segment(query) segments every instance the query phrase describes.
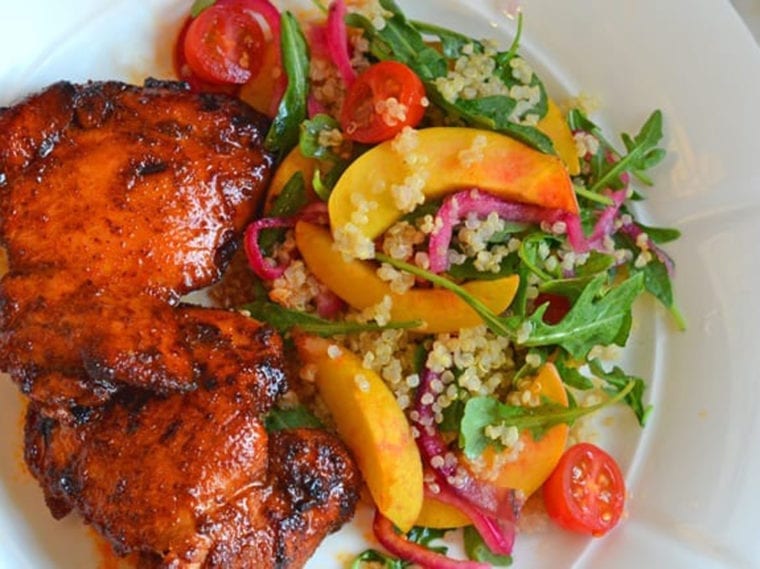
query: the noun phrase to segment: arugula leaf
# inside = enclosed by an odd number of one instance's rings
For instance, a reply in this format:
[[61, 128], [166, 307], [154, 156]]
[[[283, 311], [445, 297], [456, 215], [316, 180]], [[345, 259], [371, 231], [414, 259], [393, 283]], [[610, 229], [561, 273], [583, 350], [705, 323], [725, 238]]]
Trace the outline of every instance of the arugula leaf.
[[492, 280], [505, 277], [516, 273], [520, 260], [518, 256], [514, 254], [509, 254], [503, 258], [497, 271], [484, 271], [476, 268], [474, 264], [476, 259], [470, 258], [466, 259], [464, 263], [460, 264], [452, 264], [447, 271], [450, 276], [456, 280]]
[[659, 163], [665, 157], [665, 151], [657, 146], [662, 138], [662, 114], [660, 110], [656, 110], [650, 116], [642, 127], [639, 133], [633, 138], [627, 134], [623, 134], [622, 138], [626, 148], [627, 154], [603, 169], [599, 177], [589, 189], [590, 192], [598, 192], [609, 186], [612, 181], [619, 179], [620, 175], [625, 172], [631, 172], [644, 183], [651, 186], [651, 181], [645, 176], [644, 172]]
[[416, 72], [423, 81], [431, 80], [446, 75], [448, 67], [446, 58], [433, 48], [427, 45], [421, 34], [406, 18], [401, 10], [393, 0], [380, 0], [381, 7], [393, 14], [390, 18], [386, 18], [385, 25], [382, 30], [377, 30], [368, 19], [356, 13], [349, 13], [346, 18], [346, 22], [349, 26], [361, 28], [370, 43], [370, 53], [381, 60], [395, 59], [408, 66]]
[[357, 556], [351, 564], [350, 569], [366, 569], [368, 566], [377, 569], [404, 569], [410, 565], [409, 563], [393, 557], [373, 549], [368, 549]]
[[680, 237], [681, 233], [678, 229], [672, 228], [662, 228], [646, 226], [637, 221], [636, 223], [649, 237], [654, 243], [659, 245], [674, 241]]
[[[681, 330], [685, 330], [686, 324], [683, 317], [675, 303], [674, 295], [671, 281], [667, 266], [661, 261], [657, 255], [653, 255], [651, 260], [642, 267], [637, 267], [632, 263], [629, 268], [632, 274], [642, 274], [644, 278], [644, 283], [645, 289], [657, 299], [671, 314], [675, 320], [677, 325]], [[620, 236], [619, 240], [622, 242], [625, 247], [632, 251], [635, 257], [639, 250], [635, 245], [632, 239], [627, 236]]]
[[303, 405], [299, 405], [291, 408], [275, 408], [270, 411], [265, 418], [265, 428], [270, 432], [299, 428], [325, 428], [319, 419], [315, 416]]
[[391, 322], [385, 325], [344, 321], [330, 321], [311, 314], [285, 308], [277, 304], [265, 301], [256, 301], [240, 307], [241, 309], [249, 312], [253, 318], [267, 323], [282, 333], [286, 333], [295, 328], [310, 333], [325, 337], [369, 331], [375, 331], [389, 329], [405, 329], [418, 327], [422, 325], [422, 321]]
[[[497, 316], [481, 301], [456, 284], [443, 277], [379, 252], [375, 258], [453, 292], [478, 313], [491, 331], [498, 335], [513, 337], [522, 346], [530, 347], [555, 345], [561, 347], [578, 359], [583, 359], [594, 345], [623, 344], [630, 331], [632, 303], [644, 289], [642, 274], [637, 274], [603, 294], [603, 290], [608, 275], [601, 274], [591, 280], [563, 319], [555, 325], [546, 324], [542, 318], [549, 304], [542, 305], [530, 316], [526, 318], [519, 314], [506, 318]], [[526, 322], [530, 329], [528, 337], [518, 339], [518, 331]]]
[[511, 565], [513, 561], [511, 556], [495, 554], [489, 548], [478, 531], [471, 525], [465, 527], [463, 531], [463, 539], [466, 556], [471, 560], [486, 563], [494, 567], [506, 567]]
[[443, 53], [448, 59], [455, 59], [461, 56], [462, 48], [468, 45], [472, 45], [474, 53], [483, 53], [484, 47], [481, 42], [453, 30], [425, 22], [415, 21], [411, 22], [414, 27], [423, 34], [434, 36], [440, 39]]
[[[542, 319], [548, 305], [541, 307], [525, 320], [531, 327], [530, 335], [520, 344], [526, 346], [558, 345], [577, 359], [583, 359], [594, 345], [607, 345], [620, 342], [630, 329], [630, 312], [633, 302], [644, 289], [642, 273], [635, 275], [602, 295], [607, 276], [602, 273], [590, 281], [565, 317], [555, 325], [546, 324]], [[522, 325], [521, 319], [511, 321], [513, 327]]]
[[[272, 217], [286, 217], [294, 215], [303, 207], [308, 203], [303, 174], [300, 171], [295, 173], [286, 183], [279, 195], [274, 200], [269, 216]], [[265, 254], [269, 254], [274, 244], [282, 239], [285, 232], [285, 228], [270, 228], [262, 230], [259, 237], [259, 245]]]
[[265, 148], [271, 152], [277, 153], [280, 160], [294, 147], [298, 144], [301, 123], [307, 118], [307, 104], [309, 61], [309, 49], [302, 31], [295, 16], [289, 12], [284, 12], [281, 17], [281, 46], [283, 61], [283, 66], [288, 78], [288, 84], [275, 116], [265, 139]]
[[319, 136], [321, 132], [336, 129], [340, 130], [340, 125], [337, 120], [326, 114], [318, 114], [311, 119], [302, 122], [299, 140], [299, 148], [303, 156], [309, 158], [314, 158], [318, 160], [328, 160], [337, 161], [341, 159], [332, 149], [319, 144]]
[[523, 239], [518, 250], [518, 254], [523, 263], [532, 272], [545, 281], [552, 280], [554, 276], [544, 271], [541, 267], [541, 260], [539, 250], [542, 243], [553, 240], [551, 236], [539, 232], [528, 236]]
[[578, 277], [563, 279], [555, 279], [539, 284], [538, 288], [539, 292], [562, 295], [574, 302], [579, 297], [592, 279], [592, 276]]
[[568, 365], [567, 361], [567, 357], [564, 353], [560, 353], [554, 362], [557, 371], [565, 384], [570, 387], [581, 390], [586, 390], [593, 389], [595, 386], [591, 379], [586, 376], [579, 371], [578, 368], [572, 365]]
[[652, 409], [652, 405], [644, 405], [643, 401], [643, 397], [646, 386], [645, 382], [641, 378], [627, 374], [620, 368], [616, 366], [610, 371], [606, 371], [602, 365], [596, 358], [588, 362], [590, 371], [597, 377], [606, 382], [607, 386], [605, 390], [608, 394], [617, 395], [627, 389], [629, 385], [632, 385], [625, 396], [625, 401], [633, 410], [641, 426], [645, 426], [647, 419], [651, 413]]
[[513, 105], [502, 107], [496, 106], [496, 102], [503, 100], [501, 96], [489, 104], [494, 115], [483, 114], [484, 107], [478, 106], [473, 110], [467, 99], [458, 99], [453, 103], [444, 98], [434, 83], [425, 82], [428, 98], [454, 118], [462, 121], [472, 126], [488, 130], [493, 130], [510, 136], [546, 154], [556, 154], [552, 140], [546, 135], [535, 127], [515, 123], [504, 119], [513, 111]]
[[503, 450], [503, 445], [485, 435], [485, 428], [491, 425], [515, 426], [519, 431], [529, 430], [534, 440], [540, 440], [549, 428], [559, 424], [571, 424], [577, 419], [623, 400], [635, 388], [636, 382], [632, 381], [607, 401], [588, 407], [567, 407], [545, 400], [539, 407], [527, 407], [506, 405], [489, 396], [474, 397], [467, 401], [461, 425], [459, 444], [468, 458], [475, 459], [489, 446], [493, 446], [498, 450]]
[[408, 541], [421, 545], [435, 552], [445, 555], [448, 549], [445, 545], [439, 545], [435, 546], [431, 544], [434, 540], [443, 538], [446, 532], [445, 529], [428, 528], [419, 526], [415, 526], [405, 535]]

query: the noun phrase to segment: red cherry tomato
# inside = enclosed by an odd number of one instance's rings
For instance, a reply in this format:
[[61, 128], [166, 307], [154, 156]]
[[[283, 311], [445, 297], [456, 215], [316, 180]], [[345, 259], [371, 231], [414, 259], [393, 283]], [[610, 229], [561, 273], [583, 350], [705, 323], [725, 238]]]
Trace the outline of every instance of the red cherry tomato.
[[571, 308], [570, 300], [566, 296], [552, 293], [541, 293], [534, 299], [534, 304], [536, 308], [548, 302], [549, 306], [543, 315], [543, 321], [548, 324], [554, 325], [560, 322]]
[[349, 139], [363, 143], [376, 143], [392, 138], [406, 126], [414, 127], [421, 121], [425, 110], [424, 103], [425, 93], [424, 86], [418, 76], [406, 65], [393, 61], [384, 61], [373, 65], [356, 78], [348, 90], [341, 110], [340, 121], [344, 133]]
[[568, 530], [598, 536], [602, 536], [614, 527], [620, 519], [623, 511], [625, 499], [625, 482], [619, 467], [613, 458], [603, 450], [589, 443], [579, 443], [568, 449], [563, 455], [555, 469], [543, 485], [543, 494], [548, 515], [559, 525]]
[[206, 9], [190, 22], [184, 38], [184, 55], [188, 65], [194, 74], [204, 81], [219, 84], [243, 84], [259, 73], [262, 63], [262, 53], [265, 46], [264, 33], [253, 12], [245, 8], [244, 4], [236, 2], [214, 4]]
[[236, 95], [241, 86], [230, 84], [223, 84], [211, 83], [202, 79], [194, 73], [187, 62], [184, 51], [184, 42], [188, 27], [192, 23], [193, 19], [188, 16], [179, 33], [174, 47], [173, 58], [175, 73], [179, 79], [188, 83], [193, 92], [202, 92], [225, 93], [231, 95]]

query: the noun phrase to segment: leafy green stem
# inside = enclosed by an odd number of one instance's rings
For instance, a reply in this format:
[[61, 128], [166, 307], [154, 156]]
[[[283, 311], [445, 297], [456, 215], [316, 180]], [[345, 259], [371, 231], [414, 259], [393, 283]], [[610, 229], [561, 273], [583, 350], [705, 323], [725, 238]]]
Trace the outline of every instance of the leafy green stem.
[[582, 186], [575, 185], [574, 190], [576, 194], [590, 201], [601, 204], [606, 206], [613, 205], [613, 200], [607, 196], [602, 195], [588, 190]]

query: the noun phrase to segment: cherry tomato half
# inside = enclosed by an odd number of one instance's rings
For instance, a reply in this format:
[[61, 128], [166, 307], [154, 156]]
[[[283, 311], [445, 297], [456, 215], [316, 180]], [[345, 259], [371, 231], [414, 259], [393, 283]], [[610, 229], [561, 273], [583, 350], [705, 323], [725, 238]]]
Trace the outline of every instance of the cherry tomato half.
[[579, 443], [568, 449], [561, 458], [557, 466], [544, 484], [543, 492], [547, 513], [559, 525], [568, 530], [598, 536], [602, 536], [614, 527], [619, 521], [623, 511], [625, 499], [625, 483], [619, 467], [613, 458], [603, 450], [589, 443]]
[[190, 22], [184, 40], [184, 56], [192, 72], [205, 82], [226, 84], [243, 84], [259, 73], [262, 63], [261, 54], [265, 46], [264, 33], [253, 12], [246, 9], [242, 3], [232, 2], [215, 4], [206, 9]]
[[421, 80], [410, 68], [401, 63], [393, 61], [384, 61], [373, 65], [355, 79], [349, 88], [341, 110], [340, 121], [343, 132], [352, 140], [363, 143], [376, 143], [392, 138], [406, 126], [414, 127], [420, 122], [424, 114], [425, 90]]
[[552, 293], [541, 293], [534, 299], [534, 304], [537, 308], [548, 302], [549, 305], [543, 315], [543, 321], [548, 324], [555, 325], [560, 322], [571, 308], [570, 300], [566, 296]]

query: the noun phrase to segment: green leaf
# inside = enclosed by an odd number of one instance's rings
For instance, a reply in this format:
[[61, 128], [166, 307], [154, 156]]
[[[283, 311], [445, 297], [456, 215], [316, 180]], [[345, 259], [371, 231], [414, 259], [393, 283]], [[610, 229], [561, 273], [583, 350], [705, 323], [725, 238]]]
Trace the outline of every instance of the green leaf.
[[302, 155], [308, 158], [314, 158], [318, 160], [330, 160], [335, 161], [340, 160], [339, 156], [335, 154], [334, 150], [321, 145], [319, 142], [319, 136], [322, 131], [330, 131], [336, 129], [340, 130], [340, 125], [337, 120], [325, 114], [318, 114], [311, 119], [306, 120], [301, 124], [301, 128], [299, 142], [299, 148]]
[[[627, 333], [630, 328], [630, 313], [633, 302], [644, 289], [643, 275], [639, 274], [633, 276], [605, 293], [603, 291], [607, 278], [603, 273], [589, 282], [570, 310], [560, 322], [555, 325], [546, 324], [542, 318], [547, 306], [540, 307], [526, 320], [531, 326], [530, 334], [521, 344], [525, 346], [541, 346], [556, 345], [561, 347], [577, 359], [583, 359], [594, 345], [609, 345]], [[511, 326], [521, 326], [522, 322], [512, 321]]]
[[277, 154], [280, 160], [294, 147], [298, 144], [301, 123], [307, 118], [307, 105], [309, 62], [309, 51], [305, 38], [296, 18], [291, 12], [284, 12], [281, 17], [281, 47], [284, 69], [287, 75], [288, 81], [287, 87], [266, 137], [265, 142], [266, 149]]
[[436, 37], [440, 40], [443, 53], [448, 59], [455, 59], [460, 56], [464, 47], [472, 44], [474, 53], [483, 53], [484, 49], [482, 43], [458, 32], [429, 23], [417, 21], [413, 21], [412, 25], [423, 34]]
[[494, 567], [506, 567], [512, 564], [512, 557], [507, 555], [499, 555], [494, 553], [490, 550], [477, 530], [472, 526], [466, 526], [463, 531], [463, 539], [466, 556], [471, 560], [489, 564]]
[[527, 407], [506, 405], [489, 396], [480, 396], [472, 398], [466, 403], [464, 416], [461, 423], [460, 446], [468, 458], [476, 460], [489, 445], [500, 451], [505, 448], [499, 442], [486, 436], [485, 431], [486, 427], [493, 425], [515, 426], [520, 432], [527, 430], [536, 441], [540, 440], [549, 428], [559, 424], [571, 425], [577, 419], [623, 400], [635, 386], [633, 380], [613, 397], [597, 405], [586, 407], [566, 407], [546, 400], [538, 407]]
[[193, 18], [199, 17], [197, 16], [206, 9], [212, 6], [216, 3], [216, 0], [195, 0], [191, 7], [190, 12], [190, 16]]
[[567, 364], [567, 356], [561, 352], [554, 362], [557, 371], [565, 384], [570, 387], [581, 390], [589, 390], [594, 388], [595, 386], [591, 379], [580, 372], [576, 367]]
[[355, 558], [349, 569], [367, 569], [370, 567], [374, 569], [404, 569], [410, 565], [408, 563], [373, 549], [367, 549]]
[[386, 19], [386, 23], [382, 30], [378, 30], [364, 17], [356, 13], [349, 13], [345, 21], [349, 26], [361, 28], [370, 44], [370, 53], [381, 60], [393, 59], [405, 64], [415, 71], [424, 80], [431, 80], [446, 75], [448, 67], [446, 58], [431, 47], [427, 45], [420, 32], [406, 18], [396, 3], [391, 0], [381, 0], [380, 4], [386, 10], [392, 13], [391, 17]]
[[516, 105], [516, 101], [508, 96], [502, 95], [495, 95], [473, 99], [459, 99], [454, 103], [458, 111], [470, 120], [475, 121], [482, 125], [488, 125], [491, 130], [502, 130], [510, 127], [510, 122], [508, 118]]
[[527, 268], [543, 280], [546, 281], [554, 279], [553, 275], [547, 272], [542, 268], [543, 262], [539, 252], [541, 244], [556, 240], [554, 238], [544, 233], [535, 233], [524, 238], [517, 253]]
[[475, 267], [474, 263], [475, 259], [471, 258], [466, 259], [464, 263], [460, 264], [452, 264], [447, 271], [450, 276], [456, 280], [492, 280], [509, 276], [516, 273], [519, 263], [519, 259], [517, 255], [513, 254], [509, 254], [502, 259], [498, 271], [483, 271]]
[[[652, 406], [643, 404], [643, 397], [646, 386], [645, 382], [641, 378], [627, 374], [620, 368], [616, 366], [610, 371], [606, 371], [602, 365], [596, 358], [589, 362], [589, 370], [597, 377], [605, 381], [607, 385], [605, 391], [610, 394], [616, 396], [622, 392], [627, 390], [624, 400], [634, 412], [641, 426], [645, 426], [646, 421], [651, 412]], [[632, 385], [632, 389], [628, 387]]]
[[[278, 196], [276, 197], [269, 214], [270, 217], [286, 217], [293, 216], [308, 203], [303, 174], [300, 171], [295, 173], [287, 182]], [[285, 232], [285, 228], [271, 228], [262, 230], [259, 237], [259, 246], [265, 254], [269, 254], [274, 244], [282, 239]]]
[[418, 327], [422, 325], [422, 321], [391, 322], [385, 325], [344, 321], [335, 321], [327, 320], [311, 314], [285, 308], [274, 303], [263, 301], [256, 301], [240, 307], [245, 311], [249, 312], [253, 318], [267, 323], [280, 332], [285, 334], [295, 328], [305, 332], [327, 337], [338, 335], [390, 329], [405, 329]]
[[656, 146], [662, 138], [662, 112], [657, 110], [652, 113], [636, 136], [632, 138], [626, 134], [621, 135], [628, 153], [605, 168], [589, 190], [593, 192], [598, 192], [611, 185], [613, 181], [618, 180], [621, 174], [627, 171], [641, 177], [645, 171], [654, 166], [664, 158], [665, 152]]
[[[469, 125], [488, 130], [493, 130], [512, 137], [546, 154], [556, 154], [552, 140], [545, 134], [535, 127], [517, 124], [507, 120], [499, 114], [492, 116], [483, 114], [483, 107], [476, 107], [474, 112], [471, 104], [462, 99], [458, 99], [453, 103], [445, 99], [440, 93], [434, 83], [426, 82], [425, 86], [429, 98], [432, 102], [440, 107], [455, 120], [460, 120]], [[492, 109], [499, 108], [493, 105]]]
[[432, 542], [436, 540], [444, 537], [446, 530], [442, 529], [421, 527], [422, 526], [414, 526], [406, 535], [407, 540], [425, 547], [430, 550], [445, 555], [448, 549], [445, 545], [433, 545]]
[[653, 242], [659, 245], [674, 241], [680, 237], [681, 233], [678, 229], [670, 228], [662, 228], [646, 226], [638, 222], [635, 223], [645, 232]]
[[315, 416], [304, 405], [299, 405], [291, 408], [273, 408], [267, 415], [265, 419], [265, 428], [270, 432], [299, 428], [325, 428], [319, 419]]

